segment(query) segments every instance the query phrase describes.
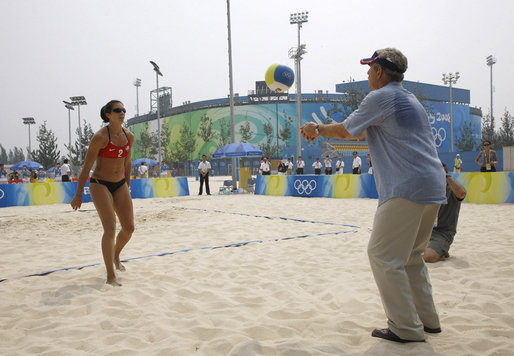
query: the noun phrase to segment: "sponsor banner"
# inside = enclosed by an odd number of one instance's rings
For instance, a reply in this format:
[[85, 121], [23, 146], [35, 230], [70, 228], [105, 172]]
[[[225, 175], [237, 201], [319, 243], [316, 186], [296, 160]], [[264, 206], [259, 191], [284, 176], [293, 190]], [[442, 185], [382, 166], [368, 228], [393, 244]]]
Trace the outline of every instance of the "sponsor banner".
[[[17, 206], [42, 205], [51, 204], [70, 203], [75, 193], [78, 182], [45, 182], [43, 183], [9, 184], [0, 184], [0, 207]], [[188, 183], [186, 177], [173, 178], [168, 178], [136, 179], [130, 181], [131, 198], [171, 197], [189, 195]], [[84, 188], [82, 197], [84, 202], [92, 202], [89, 190], [89, 182], [87, 182]]]
[[[351, 174], [341, 175], [304, 175], [282, 176], [275, 175], [265, 176], [257, 176], [255, 194], [266, 195], [295, 196], [304, 197], [349, 198], [378, 198], [375, 182], [372, 174], [355, 175]], [[449, 173], [467, 189], [467, 195], [464, 202], [490, 204], [514, 203], [514, 172], [495, 172], [491, 173], [471, 172]]]

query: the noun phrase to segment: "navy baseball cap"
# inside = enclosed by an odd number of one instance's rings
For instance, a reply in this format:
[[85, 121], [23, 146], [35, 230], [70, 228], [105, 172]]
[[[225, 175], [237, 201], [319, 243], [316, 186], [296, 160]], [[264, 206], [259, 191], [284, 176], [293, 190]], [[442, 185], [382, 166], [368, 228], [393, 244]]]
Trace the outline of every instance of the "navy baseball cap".
[[360, 60], [361, 65], [371, 65], [376, 62], [377, 63], [383, 67], [395, 71], [399, 73], [403, 73], [406, 71], [404, 70], [400, 70], [399, 67], [388, 58], [380, 58], [378, 52], [377, 54], [376, 50], [370, 58], [365, 58]]

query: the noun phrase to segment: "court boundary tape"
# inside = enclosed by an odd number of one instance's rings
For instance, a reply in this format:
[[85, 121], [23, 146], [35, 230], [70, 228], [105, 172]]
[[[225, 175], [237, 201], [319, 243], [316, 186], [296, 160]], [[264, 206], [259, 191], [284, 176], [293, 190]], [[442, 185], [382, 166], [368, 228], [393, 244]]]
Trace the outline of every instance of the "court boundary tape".
[[217, 213], [237, 215], [262, 218], [273, 219], [290, 220], [298, 222], [303, 222], [321, 224], [329, 225], [342, 226], [354, 228], [361, 228], [360, 226], [347, 224], [342, 224], [329, 222], [325, 222], [312, 220], [293, 218], [278, 216], [254, 215], [245, 213], [233, 212], [224, 211], [220, 210], [210, 210], [202, 208], [183, 207], [172, 205], [173, 208], [187, 210], [195, 210], [208, 212], [211, 211]]
[[[210, 250], [233, 247], [240, 247], [256, 243], [273, 242], [312, 237], [318, 236], [337, 235], [357, 232], [357, 230], [348, 230], [346, 231], [331, 232], [312, 234], [291, 236], [280, 238], [275, 238], [264, 240], [254, 240], [243, 242], [239, 242], [216, 246], [210, 246], [194, 248], [190, 248], [174, 251], [135, 257], [123, 259], [120, 262], [127, 262], [146, 258], [164, 256], [189, 252], [197, 250]], [[61, 271], [74, 270], [82, 270], [80, 269], [101, 265], [104, 263], [102, 262], [79, 266], [67, 267], [30, 274], [12, 278], [6, 278], [0, 279], [0, 283], [10, 280], [39, 276], [45, 276], [52, 273]]]

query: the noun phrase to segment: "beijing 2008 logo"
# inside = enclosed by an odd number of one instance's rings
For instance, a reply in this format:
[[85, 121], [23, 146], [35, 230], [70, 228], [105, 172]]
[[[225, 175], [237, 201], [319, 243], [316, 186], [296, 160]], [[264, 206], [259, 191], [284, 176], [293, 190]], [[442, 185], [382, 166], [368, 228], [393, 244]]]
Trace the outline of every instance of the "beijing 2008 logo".
[[317, 185], [316, 181], [314, 180], [310, 180], [310, 181], [306, 179], [302, 180], [298, 179], [294, 181], [294, 187], [297, 192], [302, 195], [303, 194], [309, 195], [316, 189]]
[[3, 190], [1, 188], [0, 191], [0, 199], [4, 199], [3, 198], [5, 194]]

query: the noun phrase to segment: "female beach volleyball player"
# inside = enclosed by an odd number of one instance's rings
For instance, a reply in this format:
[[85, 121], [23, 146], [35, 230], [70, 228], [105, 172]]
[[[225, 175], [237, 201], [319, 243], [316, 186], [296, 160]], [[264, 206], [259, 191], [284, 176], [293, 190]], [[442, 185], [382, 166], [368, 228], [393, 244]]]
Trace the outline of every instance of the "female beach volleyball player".
[[[80, 175], [75, 196], [70, 204], [75, 211], [82, 205], [82, 192], [90, 171], [96, 160], [96, 167], [90, 179], [90, 193], [104, 229], [102, 240], [102, 251], [107, 273], [107, 283], [116, 286], [122, 286], [117, 280], [114, 268], [124, 271], [124, 267], [120, 262], [120, 252], [130, 239], [134, 229], [133, 205], [129, 189], [131, 168], [131, 148], [134, 142], [134, 135], [122, 127], [126, 110], [120, 101], [112, 100], [101, 109], [100, 115], [104, 122], [109, 123], [106, 127], [101, 128], [92, 138], [85, 159], [84, 166]], [[115, 240], [116, 224], [116, 214], [120, 222], [121, 229]]]

